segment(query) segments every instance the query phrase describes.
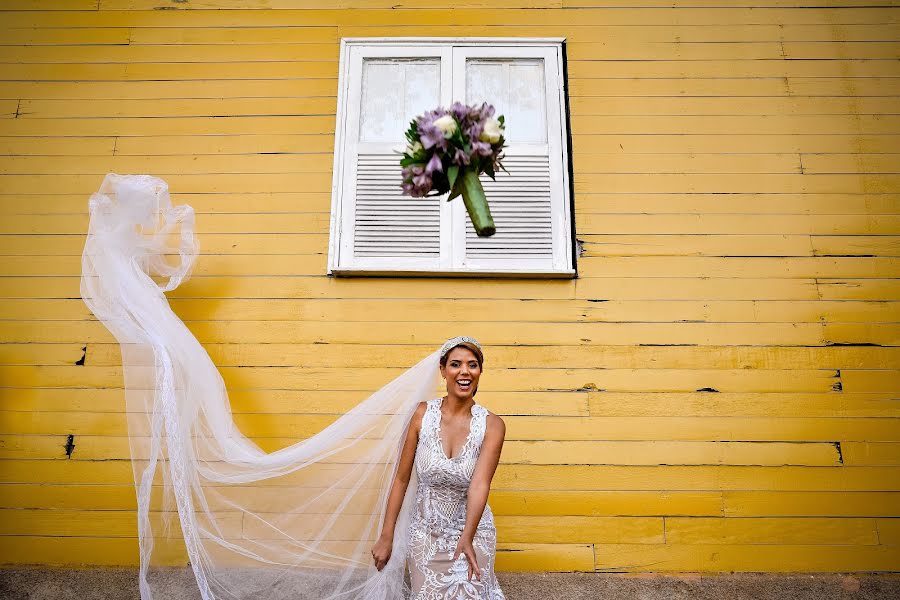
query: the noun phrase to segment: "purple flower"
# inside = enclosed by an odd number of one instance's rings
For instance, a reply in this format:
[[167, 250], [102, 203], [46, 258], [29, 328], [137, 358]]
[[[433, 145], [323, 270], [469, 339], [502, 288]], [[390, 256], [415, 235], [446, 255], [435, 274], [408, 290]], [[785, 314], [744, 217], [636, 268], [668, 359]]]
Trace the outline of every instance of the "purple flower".
[[441, 160], [438, 153], [434, 153], [425, 168], [425, 173], [430, 176], [431, 176], [434, 171], [443, 172], [443, 168]]
[[472, 147], [473, 153], [482, 156], [490, 156], [493, 154], [493, 150], [490, 144], [486, 142], [478, 141], [472, 142]]
[[482, 121], [493, 116], [495, 112], [495, 106], [491, 105], [486, 102], [484, 102], [481, 107], [479, 113], [478, 120]]
[[469, 107], [457, 101], [452, 104], [450, 108], [450, 113], [461, 123], [466, 119], [469, 113]]
[[468, 154], [463, 150], [459, 148], [455, 148], [455, 153], [452, 159], [453, 163], [461, 166], [470, 165], [470, 158]]

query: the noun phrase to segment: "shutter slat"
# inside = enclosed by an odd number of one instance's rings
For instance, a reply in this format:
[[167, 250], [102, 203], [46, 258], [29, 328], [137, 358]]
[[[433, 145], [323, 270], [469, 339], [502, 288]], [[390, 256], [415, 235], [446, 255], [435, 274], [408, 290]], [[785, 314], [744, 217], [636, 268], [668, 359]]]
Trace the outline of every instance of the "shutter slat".
[[502, 171], [495, 173], [496, 182], [484, 174], [481, 179], [497, 231], [492, 237], [480, 238], [475, 232], [468, 214], [466, 214], [466, 259], [505, 259], [528, 258], [548, 259], [553, 257], [549, 156], [539, 156], [505, 156], [503, 163], [509, 173]]
[[386, 257], [438, 258], [440, 251], [440, 205], [435, 198], [413, 198], [403, 195], [401, 188], [402, 175], [398, 157], [390, 154], [359, 154], [357, 160], [356, 200], [353, 252], [355, 256], [371, 258]]

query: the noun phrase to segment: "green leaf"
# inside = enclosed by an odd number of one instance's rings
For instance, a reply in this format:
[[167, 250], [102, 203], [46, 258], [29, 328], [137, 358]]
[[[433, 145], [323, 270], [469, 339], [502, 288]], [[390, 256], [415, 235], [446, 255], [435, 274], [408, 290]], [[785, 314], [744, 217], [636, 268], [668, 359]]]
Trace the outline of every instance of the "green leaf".
[[463, 184], [462, 186], [463, 179], [462, 177], [458, 177], [455, 182], [455, 184], [451, 187], [450, 194], [447, 201], [454, 199], [456, 197], [461, 195]]
[[454, 187], [459, 171], [459, 165], [454, 165], [449, 167], [447, 171], [448, 182], [451, 189]]

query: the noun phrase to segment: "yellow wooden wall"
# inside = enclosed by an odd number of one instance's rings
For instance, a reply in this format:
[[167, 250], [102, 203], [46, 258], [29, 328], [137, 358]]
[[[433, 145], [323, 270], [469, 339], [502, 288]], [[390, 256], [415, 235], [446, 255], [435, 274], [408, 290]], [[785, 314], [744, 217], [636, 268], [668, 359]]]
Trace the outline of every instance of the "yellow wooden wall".
[[[193, 278], [168, 297], [221, 369], [241, 428], [270, 449], [310, 433], [454, 334], [473, 334], [488, 346], [480, 400], [508, 421], [508, 438], [490, 499], [497, 516], [503, 570], [654, 571], [895, 571], [900, 565], [900, 397], [897, 258], [900, 145], [900, 11], [889, 1], [569, 0], [430, 0], [5, 0], [0, 15], [1, 277], [0, 320], [0, 563], [134, 564], [138, 554], [117, 345], [79, 298], [80, 256], [87, 224], [86, 201], [107, 172], [156, 174], [169, 182], [176, 201], [196, 208], [202, 253]], [[579, 278], [575, 280], [337, 279], [325, 277], [340, 37], [367, 36], [566, 36], [568, 45]], [[62, 446], [71, 433], [77, 446], [69, 460]]]

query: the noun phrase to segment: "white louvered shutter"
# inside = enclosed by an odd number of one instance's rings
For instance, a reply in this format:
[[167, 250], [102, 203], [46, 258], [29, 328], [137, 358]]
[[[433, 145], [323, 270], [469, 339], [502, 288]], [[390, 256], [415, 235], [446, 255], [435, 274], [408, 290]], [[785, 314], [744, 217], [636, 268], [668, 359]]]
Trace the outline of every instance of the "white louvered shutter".
[[411, 119], [446, 102], [449, 92], [449, 48], [413, 48], [395, 47], [389, 48], [351, 48], [343, 154], [342, 158], [341, 197], [342, 224], [338, 269], [343, 267], [376, 271], [437, 270], [442, 266], [442, 213], [448, 211], [438, 198], [412, 198], [402, 194], [400, 156], [393, 151], [406, 147], [405, 133]]
[[[371, 274], [430, 273], [573, 276], [570, 205], [567, 166], [561, 47], [557, 41], [522, 40], [517, 42], [411, 39], [400, 41], [343, 39], [342, 43], [340, 88], [338, 98], [329, 272], [340, 274]], [[507, 145], [503, 163], [509, 174], [499, 170], [494, 181], [484, 173], [481, 177], [498, 232], [490, 238], [479, 238], [474, 233], [461, 197], [447, 203], [446, 197], [419, 199], [402, 195], [400, 157], [395, 151], [406, 147], [405, 132], [412, 118], [438, 106], [448, 107], [456, 100], [469, 104], [491, 103], [505, 116]]]
[[503, 164], [509, 173], [501, 170], [495, 173], [496, 181], [482, 173], [481, 180], [497, 230], [493, 236], [485, 238], [478, 237], [464, 208], [458, 211], [457, 219], [464, 221], [465, 230], [456, 234], [457, 258], [464, 268], [513, 272], [554, 272], [571, 268], [568, 211], [569, 193], [565, 183], [561, 133], [560, 80], [558, 56], [552, 48], [470, 47], [454, 50], [454, 95], [464, 95], [466, 104], [480, 104], [485, 101], [496, 106], [496, 116], [504, 115], [506, 146]]

